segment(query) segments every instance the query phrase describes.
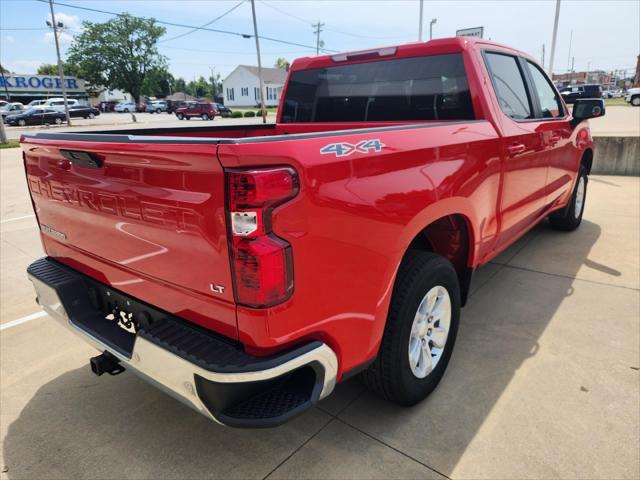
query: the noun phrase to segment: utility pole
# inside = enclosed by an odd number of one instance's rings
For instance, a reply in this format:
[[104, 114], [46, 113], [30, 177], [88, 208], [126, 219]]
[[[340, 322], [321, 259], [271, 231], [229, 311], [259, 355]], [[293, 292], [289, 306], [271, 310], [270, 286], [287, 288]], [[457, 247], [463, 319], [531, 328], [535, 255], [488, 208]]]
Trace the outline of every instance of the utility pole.
[[544, 69], [545, 59], [545, 45], [543, 42], [542, 47], [542, 55], [541, 64], [543, 69]]
[[569, 49], [568, 56], [567, 70], [570, 71], [569, 66], [570, 61], [572, 57], [571, 56], [572, 38], [573, 30], [571, 30], [570, 33]]
[[266, 112], [264, 94], [264, 81], [262, 73], [261, 60], [259, 41], [255, 8], [255, 0], [251, 0], [252, 11], [254, 31], [254, 35], [256, 44], [257, 57], [258, 65], [258, 72], [260, 88], [261, 113], [263, 119], [263, 123], [266, 123]]
[[66, 119], [68, 127], [72, 125], [71, 122], [69, 112], [66, 88], [64, 80], [64, 73], [63, 66], [60, 53], [59, 41], [58, 36], [58, 28], [63, 26], [62, 23], [56, 23], [53, 5], [53, 0], [49, 0], [51, 15], [51, 27], [53, 28], [57, 57], [58, 71], [60, 79], [63, 96]]
[[418, 41], [422, 41], [423, 20], [423, 0], [419, 0], [419, 30]]
[[553, 79], [553, 68], [556, 45], [556, 43], [558, 26], [561, 0], [556, 0], [556, 4], [555, 17], [553, 31], [551, 48], [549, 65], [548, 69], [548, 73], [552, 81]]
[[315, 28], [315, 29], [313, 33], [316, 35], [316, 53], [317, 57], [319, 55], [320, 45], [320, 34], [322, 30], [322, 28], [325, 24], [318, 21], [318, 23], [311, 26]]
[[430, 22], [430, 35], [429, 39], [432, 40], [433, 36], [432, 34], [433, 32], [433, 26], [436, 22], [437, 24], [437, 18], [433, 18]]

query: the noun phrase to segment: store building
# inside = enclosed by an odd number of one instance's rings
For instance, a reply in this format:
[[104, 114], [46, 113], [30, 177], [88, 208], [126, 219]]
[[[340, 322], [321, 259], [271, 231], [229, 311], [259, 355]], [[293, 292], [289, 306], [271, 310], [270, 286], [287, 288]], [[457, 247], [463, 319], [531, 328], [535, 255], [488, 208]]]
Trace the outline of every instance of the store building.
[[[45, 100], [49, 98], [58, 97], [62, 97], [62, 85], [60, 77], [55, 76], [5, 73], [0, 76], [0, 98], [5, 100], [27, 104], [33, 100]], [[64, 80], [67, 96], [70, 98], [76, 99], [83, 103], [88, 101], [88, 95], [85, 88], [85, 80], [70, 76], [65, 76]]]

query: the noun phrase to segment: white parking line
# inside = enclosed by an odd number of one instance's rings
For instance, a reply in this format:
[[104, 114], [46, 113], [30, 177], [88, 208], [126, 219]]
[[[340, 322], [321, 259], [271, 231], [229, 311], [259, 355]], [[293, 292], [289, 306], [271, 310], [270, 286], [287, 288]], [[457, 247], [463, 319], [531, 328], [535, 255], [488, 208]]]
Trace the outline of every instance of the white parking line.
[[13, 218], [1, 220], [0, 223], [4, 224], [5, 223], [16, 221], [28, 218], [33, 218], [36, 216], [33, 214], [29, 214], [31, 215], [27, 215]]
[[34, 320], [43, 317], [47, 315], [47, 312], [41, 311], [9, 322], [0, 325], [0, 331]]

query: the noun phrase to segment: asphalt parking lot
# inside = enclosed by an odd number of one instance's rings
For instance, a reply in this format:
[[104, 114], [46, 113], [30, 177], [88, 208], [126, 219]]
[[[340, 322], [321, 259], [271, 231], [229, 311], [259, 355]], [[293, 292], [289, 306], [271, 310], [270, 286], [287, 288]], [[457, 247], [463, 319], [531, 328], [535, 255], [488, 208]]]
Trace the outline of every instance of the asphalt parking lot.
[[0, 256], [1, 464], [5, 469], [0, 478], [457, 478], [640, 478], [640, 241], [640, 177], [593, 176], [589, 184], [584, 222], [575, 233], [559, 233], [542, 224], [476, 274], [470, 301], [464, 309], [456, 349], [441, 385], [426, 401], [413, 408], [395, 407], [366, 392], [357, 378], [339, 386], [333, 395], [290, 423], [275, 429], [246, 431], [219, 427], [128, 372], [116, 377], [94, 377], [87, 361], [96, 352], [39, 311], [24, 271], [29, 262], [43, 255], [25, 184], [19, 149], [0, 150], [1, 238]]
[[[207, 124], [212, 126], [217, 125], [235, 125], [260, 123], [262, 118], [220, 118], [207, 122], [197, 119], [179, 121], [175, 116], [164, 113], [159, 114], [143, 113], [134, 114], [137, 122], [133, 123], [131, 114], [121, 113], [105, 113], [93, 119], [72, 119], [72, 128], [66, 125], [46, 127], [41, 126], [21, 127], [6, 127], [8, 139], [18, 139], [22, 133], [46, 130], [59, 132], [64, 131], [80, 131], [105, 130], [126, 128], [131, 129], [161, 127], [183, 127]], [[640, 109], [628, 106], [611, 106], [607, 108], [605, 117], [590, 121], [592, 134], [596, 136], [640, 136]], [[276, 112], [270, 109], [267, 119], [268, 122], [275, 122]]]
[[[71, 128], [65, 124], [60, 125], [19, 127], [15, 126], [7, 126], [6, 130], [8, 139], [19, 139], [21, 134], [29, 132], [44, 131], [53, 131], [57, 132], [74, 131], [108, 130], [125, 128], [129, 129], [148, 128], [161, 128], [176, 127], [232, 125], [253, 124], [262, 122], [261, 117], [237, 118], [225, 118], [217, 117], [212, 121], [204, 121], [198, 118], [179, 121], [175, 115], [164, 113], [157, 114], [147, 113], [135, 113], [135, 123], [131, 114], [109, 112], [92, 119], [73, 118]], [[274, 111], [270, 110], [267, 117], [267, 122], [275, 122], [276, 116]]]

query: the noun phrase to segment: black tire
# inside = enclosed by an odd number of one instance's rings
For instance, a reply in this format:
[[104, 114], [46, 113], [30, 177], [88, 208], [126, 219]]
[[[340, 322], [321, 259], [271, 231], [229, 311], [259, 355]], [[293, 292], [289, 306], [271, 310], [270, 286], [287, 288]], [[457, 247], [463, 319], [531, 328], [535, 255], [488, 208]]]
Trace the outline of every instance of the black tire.
[[630, 102], [632, 106], [640, 106], [640, 96], [635, 96], [631, 98], [631, 102]]
[[177, 117], [179, 120], [183, 120], [184, 119], [184, 115], [182, 113], [178, 113], [177, 116]]
[[203, 113], [201, 116], [202, 120], [205, 121], [209, 120], [209, 115], [207, 113]]
[[[557, 230], [566, 231], [572, 231], [578, 228], [581, 222], [586, 202], [588, 179], [587, 171], [583, 164], [581, 165], [572, 196], [567, 207], [552, 213], [549, 217], [551, 227]], [[584, 189], [582, 205], [578, 212], [576, 212], [576, 204], [579, 186], [581, 178], [584, 183]]]
[[26, 121], [23, 119], [19, 119], [21, 120], [17, 120], [19, 121], [17, 122], [19, 126], [24, 126], [26, 125]]
[[[362, 375], [365, 384], [373, 391], [387, 400], [400, 405], [409, 406], [416, 404], [425, 398], [435, 389], [442, 377], [449, 361], [454, 346], [458, 328], [460, 313], [460, 290], [458, 278], [454, 268], [448, 260], [431, 252], [414, 250], [408, 252], [399, 269], [392, 297], [381, 346], [375, 361]], [[413, 374], [409, 361], [408, 349], [413, 321], [419, 306], [428, 291], [438, 285], [447, 289], [451, 302], [451, 318], [449, 332], [442, 355], [435, 367], [425, 378], [419, 378]]]

